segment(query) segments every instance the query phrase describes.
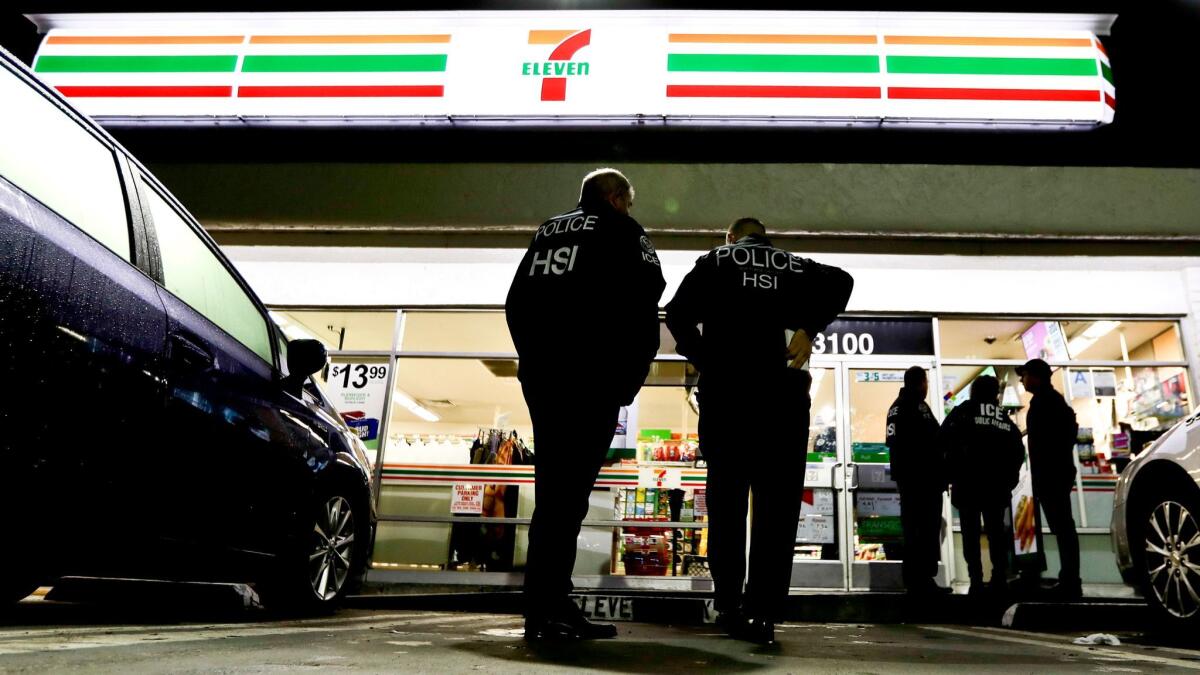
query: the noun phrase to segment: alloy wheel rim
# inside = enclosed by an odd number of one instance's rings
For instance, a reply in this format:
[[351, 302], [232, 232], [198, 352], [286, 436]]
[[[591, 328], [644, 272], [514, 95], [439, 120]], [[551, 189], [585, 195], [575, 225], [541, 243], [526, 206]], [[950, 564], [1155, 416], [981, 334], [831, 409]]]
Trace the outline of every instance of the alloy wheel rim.
[[354, 553], [353, 547], [355, 526], [353, 512], [347, 500], [339, 495], [329, 499], [323, 506], [317, 516], [312, 534], [312, 545], [309, 556], [310, 581], [314, 594], [319, 600], [326, 601], [333, 599], [342, 589], [349, 575]]
[[1159, 504], [1150, 515], [1145, 536], [1145, 557], [1149, 583], [1160, 605], [1171, 615], [1180, 618], [1189, 618], [1200, 613], [1200, 529], [1194, 516], [1184, 505], [1173, 501], [1167, 501]]

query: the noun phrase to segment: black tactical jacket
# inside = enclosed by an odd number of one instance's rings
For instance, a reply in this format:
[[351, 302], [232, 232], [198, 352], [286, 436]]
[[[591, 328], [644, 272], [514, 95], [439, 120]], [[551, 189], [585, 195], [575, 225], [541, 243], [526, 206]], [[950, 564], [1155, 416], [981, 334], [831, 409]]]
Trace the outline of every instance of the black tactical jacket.
[[549, 219], [539, 227], [513, 278], [505, 305], [507, 322], [519, 356], [519, 378], [527, 385], [557, 387], [568, 381], [586, 382], [603, 398], [629, 404], [643, 384], [659, 345], [658, 303], [665, 285], [657, 254], [641, 225], [604, 202], [596, 205], [585, 205]]

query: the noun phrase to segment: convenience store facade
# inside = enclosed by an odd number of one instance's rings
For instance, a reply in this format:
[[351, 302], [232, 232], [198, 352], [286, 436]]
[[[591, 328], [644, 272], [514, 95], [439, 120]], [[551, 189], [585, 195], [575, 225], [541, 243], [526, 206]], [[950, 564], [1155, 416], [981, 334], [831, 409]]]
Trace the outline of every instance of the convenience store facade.
[[[1085, 583], [1118, 583], [1108, 538], [1114, 459], [1192, 408], [1200, 266], [1193, 225], [1195, 172], [957, 166], [947, 167], [806, 164], [801, 147], [786, 164], [619, 163], [639, 189], [638, 216], [661, 252], [670, 296], [696, 256], [718, 242], [724, 224], [747, 213], [763, 218], [781, 246], [848, 269], [858, 281], [848, 315], [819, 341], [825, 349], [814, 358], [812, 429], [784, 442], [808, 445], [805, 516], [797, 535], [794, 588], [879, 591], [899, 585], [896, 487], [880, 442], [900, 371], [914, 364], [930, 369], [931, 404], [940, 416], [981, 372], [995, 371], [1014, 410], [1028, 401], [1011, 370], [1033, 353], [1044, 354], [1090, 435], [1081, 437], [1076, 506], [1083, 539]], [[871, 128], [1030, 130], [1085, 133], [1113, 122], [1117, 95], [1103, 42], [1113, 16], [694, 12], [450, 12], [204, 15], [37, 16], [47, 34], [33, 69], [113, 130], [280, 129], [299, 139], [310, 130], [374, 128], [418, 134], [444, 129], [522, 128], [550, 147], [564, 128], [640, 129], [651, 125], [678, 134], [724, 129]], [[523, 244], [539, 219], [570, 206], [578, 180], [594, 163], [401, 162], [382, 163], [173, 162], [153, 168], [217, 238], [290, 336], [323, 339], [334, 356], [324, 384], [334, 403], [375, 449], [382, 520], [370, 576], [376, 582], [518, 584], [534, 490], [527, 449], [537, 450], [515, 376], [515, 357], [500, 307]], [[578, 545], [577, 587], [705, 590], [703, 468], [694, 465], [694, 378], [666, 334], [651, 379], [614, 434], [612, 461], [602, 474]], [[951, 510], [947, 506], [942, 581], [966, 581]], [[597, 378], [583, 361], [563, 377]], [[1037, 254], [1049, 234], [1054, 253]]]
[[[930, 403], [939, 416], [964, 398], [971, 380], [982, 373], [997, 374], [1004, 386], [1004, 400], [1022, 427], [1028, 399], [1013, 370], [1031, 354], [1043, 354], [1055, 369], [1054, 384], [1071, 401], [1083, 430], [1077, 450], [1080, 471], [1073, 499], [1081, 535], [1085, 584], [1120, 584], [1108, 536], [1117, 468], [1132, 450], [1192, 410], [1198, 259], [1089, 259], [1095, 270], [1064, 269], [1064, 259], [825, 255], [819, 259], [845, 267], [858, 281], [849, 312], [816, 342], [824, 351], [813, 358], [812, 422], [807, 438], [784, 438], [781, 443], [807, 444], [806, 502], [797, 541], [793, 583], [796, 589], [883, 590], [899, 588], [898, 502], [883, 441], [886, 414], [905, 368], [920, 364], [930, 372]], [[531, 465], [472, 464], [475, 440], [496, 428], [537, 450], [515, 375], [516, 360], [500, 305], [520, 250], [409, 250], [378, 254], [367, 270], [343, 275], [346, 263], [295, 262], [299, 253], [232, 247], [230, 253], [251, 283], [266, 290], [281, 324], [291, 335], [322, 338], [333, 351], [335, 377], [326, 386], [336, 403], [353, 384], [359, 365], [387, 370], [379, 416], [381, 513], [372, 580], [405, 583], [519, 584], [527, 523], [533, 506]], [[599, 479], [579, 546], [575, 583], [584, 588], [688, 590], [708, 588], [703, 563], [703, 470], [692, 463], [697, 415], [689, 401], [695, 379], [664, 331], [663, 346], [646, 386], [614, 437], [614, 454]], [[947, 503], [942, 581], [966, 582], [955, 515]], [[661, 251], [669, 283], [664, 304], [698, 252]], [[468, 490], [469, 485], [505, 486], [510, 502], [501, 512]], [[329, 282], [325, 292], [369, 299], [370, 309], [309, 295], [315, 277]], [[464, 522], [495, 542], [479, 552], [461, 545]], [[1023, 551], [1044, 546], [1052, 575], [1057, 568], [1054, 539], [1047, 535], [1040, 541], [1024, 538]], [[421, 290], [399, 281], [416, 275], [437, 292], [437, 303], [419, 303]], [[583, 361], [563, 377], [594, 378]], [[671, 487], [684, 491], [674, 511], [667, 500]], [[679, 555], [646, 555], [655, 546]]]

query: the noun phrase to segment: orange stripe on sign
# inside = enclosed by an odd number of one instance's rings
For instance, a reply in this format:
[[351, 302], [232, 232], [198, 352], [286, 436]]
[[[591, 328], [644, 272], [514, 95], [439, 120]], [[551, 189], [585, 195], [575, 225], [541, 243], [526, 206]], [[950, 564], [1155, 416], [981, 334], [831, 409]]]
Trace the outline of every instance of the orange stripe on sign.
[[72, 44], [81, 45], [104, 44], [127, 45], [176, 44], [241, 44], [244, 36], [71, 36], [55, 35], [48, 38], [46, 42], [50, 44]]
[[251, 36], [250, 43], [255, 44], [418, 44], [449, 43], [451, 36], [447, 34], [429, 34], [427, 35], [257, 35]]
[[551, 44], [556, 45], [580, 31], [576, 30], [531, 30], [529, 33], [529, 44]]
[[669, 34], [669, 42], [674, 43], [742, 44], [877, 44], [877, 37], [873, 35], [826, 35], [786, 34]]
[[937, 36], [890, 36], [885, 36], [885, 44], [904, 45], [942, 45], [965, 46], [1012, 46], [1035, 47], [1092, 47], [1092, 42], [1086, 38], [1073, 39], [1069, 38], [1016, 38], [994, 37], [959, 37]]

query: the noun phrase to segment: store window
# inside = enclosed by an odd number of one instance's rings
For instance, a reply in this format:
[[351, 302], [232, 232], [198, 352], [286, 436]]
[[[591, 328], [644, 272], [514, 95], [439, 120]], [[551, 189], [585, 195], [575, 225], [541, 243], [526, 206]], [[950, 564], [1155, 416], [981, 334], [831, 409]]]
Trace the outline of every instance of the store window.
[[1164, 432], [1192, 410], [1188, 372], [1177, 322], [1170, 321], [1050, 319], [994, 320], [942, 319], [940, 323], [944, 404], [947, 412], [967, 397], [971, 380], [983, 373], [1000, 378], [1003, 404], [1009, 408], [1023, 431], [1030, 398], [1015, 372], [1015, 366], [1029, 358], [1041, 357], [1054, 365], [1053, 385], [1073, 407], [1080, 428], [1076, 447], [1079, 469], [1075, 507], [1077, 523], [1089, 528], [1106, 528], [1110, 521], [1116, 476], [1132, 455]]
[[530, 518], [533, 506], [532, 426], [516, 374], [515, 359], [443, 358], [401, 358], [396, 360], [381, 478], [380, 513], [407, 518], [436, 517], [449, 522], [435, 523], [381, 523], [374, 560], [384, 567], [412, 569], [421, 565], [460, 571], [509, 571], [523, 564], [527, 545], [527, 526], [500, 522], [477, 523], [478, 519]]
[[391, 351], [397, 315], [395, 311], [344, 311], [340, 310], [320, 311], [274, 310], [270, 314], [289, 340], [304, 339], [319, 339], [329, 351]]
[[401, 341], [401, 350], [408, 352], [484, 353], [515, 354], [515, 349], [507, 325], [504, 313], [499, 311], [411, 311], [405, 313]]
[[[695, 394], [696, 371], [683, 361], [659, 361], [654, 363], [633, 407], [625, 411], [626, 434], [636, 434], [624, 452], [614, 451], [607, 464], [612, 469], [666, 472], [668, 481], [661, 486], [633, 485], [614, 487], [611, 492], [613, 519], [625, 523], [609, 534], [611, 550], [610, 573], [618, 575], [664, 577], [708, 576], [707, 555], [707, 501], [700, 473], [688, 475], [696, 480], [684, 480], [684, 471], [694, 469], [698, 459], [698, 405]], [[669, 479], [673, 474], [681, 478], [677, 485]]]

